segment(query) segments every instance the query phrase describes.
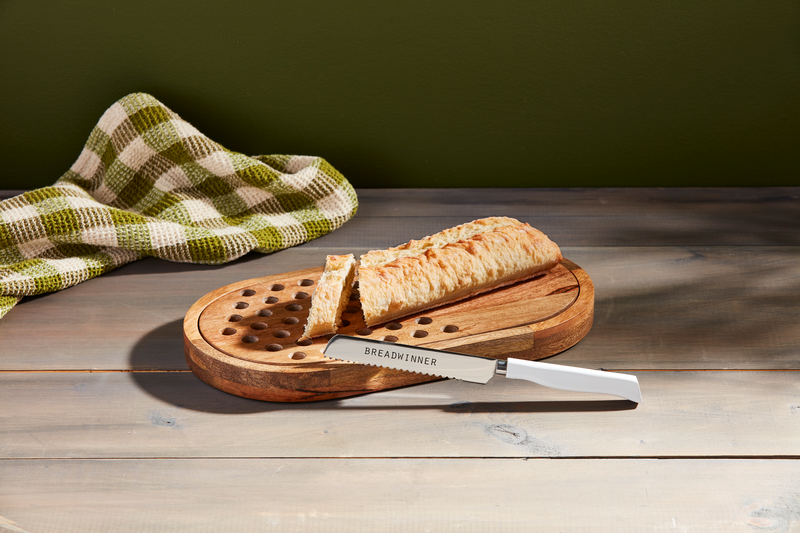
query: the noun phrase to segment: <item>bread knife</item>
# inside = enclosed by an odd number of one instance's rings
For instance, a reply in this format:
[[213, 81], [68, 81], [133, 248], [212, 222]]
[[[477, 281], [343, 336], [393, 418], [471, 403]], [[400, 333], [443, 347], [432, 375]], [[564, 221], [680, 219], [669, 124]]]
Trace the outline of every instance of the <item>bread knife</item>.
[[608, 394], [624, 398], [641, 404], [642, 398], [637, 377], [633, 375], [510, 358], [503, 360], [368, 339], [363, 339], [342, 335], [334, 335], [323, 349], [324, 357], [351, 362], [391, 368], [476, 383], [485, 384], [497, 373], [507, 378], [527, 380], [546, 387], [570, 391]]

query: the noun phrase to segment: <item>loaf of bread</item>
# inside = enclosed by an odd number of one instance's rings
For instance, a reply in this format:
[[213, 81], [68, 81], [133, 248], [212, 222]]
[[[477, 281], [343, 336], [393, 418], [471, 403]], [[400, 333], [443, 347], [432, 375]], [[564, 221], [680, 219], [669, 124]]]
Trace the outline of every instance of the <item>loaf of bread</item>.
[[351, 292], [356, 269], [356, 263], [353, 254], [327, 256], [324, 271], [312, 295], [308, 320], [300, 340], [334, 333], [341, 324], [341, 316], [348, 303]]
[[360, 298], [366, 324], [372, 326], [530, 278], [542, 271], [553, 268], [563, 259], [559, 247], [544, 234], [528, 225], [508, 217], [491, 217], [454, 227], [423, 239], [385, 250], [372, 251], [360, 257], [358, 272]]

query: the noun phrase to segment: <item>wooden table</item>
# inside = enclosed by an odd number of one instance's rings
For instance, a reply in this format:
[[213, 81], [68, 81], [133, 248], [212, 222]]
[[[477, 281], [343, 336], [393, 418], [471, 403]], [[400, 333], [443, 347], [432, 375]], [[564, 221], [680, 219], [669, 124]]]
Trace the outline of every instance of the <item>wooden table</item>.
[[[314, 242], [267, 256], [252, 254], [225, 266], [194, 266], [147, 259], [59, 293], [26, 299], [0, 321], [0, 530], [22, 532], [475, 531], [725, 531], [800, 532], [800, 188], [764, 189], [512, 190], [359, 190], [359, 214], [339, 230]], [[635, 410], [606, 397], [552, 390], [521, 381], [494, 379], [487, 385], [442, 381], [340, 400], [299, 404], [266, 403], [232, 396], [207, 386], [187, 370], [182, 347], [182, 318], [192, 303], [209, 291], [240, 280], [323, 265], [325, 254], [355, 252], [394, 245], [490, 214], [513, 216], [546, 232], [592, 277], [596, 289], [595, 324], [585, 340], [549, 362], [634, 373], [639, 379], [645, 400]]]

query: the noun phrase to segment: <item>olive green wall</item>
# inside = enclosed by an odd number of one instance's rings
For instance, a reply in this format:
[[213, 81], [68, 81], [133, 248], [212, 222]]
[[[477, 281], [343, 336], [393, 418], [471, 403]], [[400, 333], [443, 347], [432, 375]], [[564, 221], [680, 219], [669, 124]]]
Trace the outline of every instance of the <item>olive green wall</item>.
[[396, 187], [517, 186], [540, 187], [800, 185], [800, 2], [787, 0], [567, 1], [406, 0], [394, 2], [328, 0], [271, 2], [265, 1], [0, 1], [0, 189], [26, 189], [51, 184], [74, 162], [95, 123], [106, 108], [128, 92], [148, 91], [226, 148], [251, 154], [276, 153], [322, 155], [358, 187]]

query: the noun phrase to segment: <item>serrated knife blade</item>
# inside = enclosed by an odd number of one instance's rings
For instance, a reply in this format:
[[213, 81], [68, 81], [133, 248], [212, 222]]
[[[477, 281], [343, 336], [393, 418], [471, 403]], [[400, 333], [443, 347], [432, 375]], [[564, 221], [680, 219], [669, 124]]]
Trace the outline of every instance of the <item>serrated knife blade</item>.
[[511, 379], [522, 379], [552, 388], [571, 391], [609, 394], [640, 403], [642, 399], [638, 379], [633, 375], [602, 371], [510, 358], [505, 361], [490, 358], [368, 339], [363, 339], [342, 335], [335, 335], [328, 342], [322, 353], [328, 358], [413, 372], [477, 383], [486, 384], [494, 375], [499, 374]]

